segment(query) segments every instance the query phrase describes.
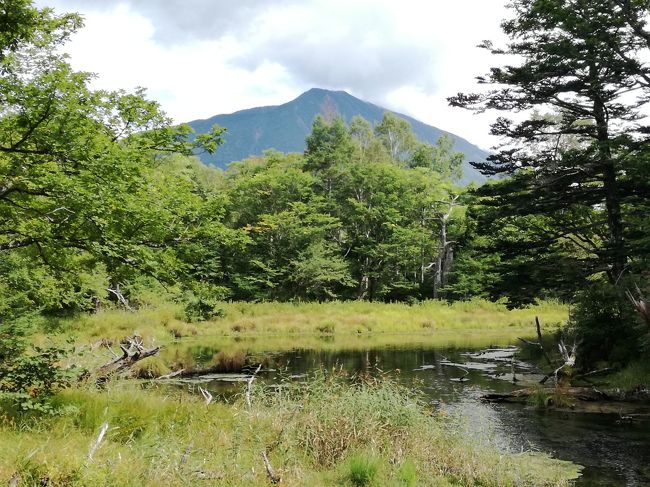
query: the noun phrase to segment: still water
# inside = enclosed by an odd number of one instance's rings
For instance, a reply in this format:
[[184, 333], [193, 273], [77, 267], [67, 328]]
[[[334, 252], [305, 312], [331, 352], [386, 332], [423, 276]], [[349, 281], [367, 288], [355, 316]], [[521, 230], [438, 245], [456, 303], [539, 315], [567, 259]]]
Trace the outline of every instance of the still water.
[[[257, 343], [255, 355], [264, 358], [266, 367], [259, 377], [271, 382], [280, 376], [292, 375], [298, 378], [317, 369], [341, 368], [349, 372], [382, 371], [389, 373], [407, 385], [420, 388], [430, 397], [433, 405], [447, 411], [459, 414], [465, 419], [469, 434], [479, 435], [503, 449], [516, 452], [524, 450], [545, 451], [560, 459], [569, 460], [584, 466], [583, 475], [575, 484], [581, 486], [650, 486], [650, 421], [621, 422], [619, 414], [582, 413], [538, 410], [531, 406], [516, 404], [486, 404], [479, 401], [482, 395], [492, 392], [509, 392], [516, 386], [512, 381], [513, 366], [520, 385], [523, 380], [536, 378], [535, 371], [527, 364], [512, 358], [513, 349], [508, 342], [480, 349], [469, 346], [444, 346], [418, 345], [411, 340], [407, 346], [397, 344], [342, 350], [330, 349], [298, 348], [280, 351], [267, 350], [263, 353]], [[208, 385], [216, 393], [227, 393], [244, 388], [241, 384], [213, 380]], [[217, 350], [198, 345], [191, 352], [199, 363], [209, 358]]]

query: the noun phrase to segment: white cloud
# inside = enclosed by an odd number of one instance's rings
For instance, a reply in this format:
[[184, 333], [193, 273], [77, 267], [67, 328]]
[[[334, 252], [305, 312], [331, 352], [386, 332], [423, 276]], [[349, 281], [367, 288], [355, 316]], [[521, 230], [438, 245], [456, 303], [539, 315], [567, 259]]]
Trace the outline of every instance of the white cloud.
[[477, 90], [474, 78], [499, 61], [475, 47], [481, 40], [499, 38], [499, 22], [506, 14], [503, 0], [460, 0], [453, 2], [422, 0], [307, 0], [303, 1], [273, 0], [267, 2], [211, 0], [125, 0], [121, 1], [77, 0], [38, 0], [61, 11], [78, 10], [86, 17], [86, 27], [67, 45], [73, 66], [99, 74], [96, 86], [111, 89], [144, 86], [176, 121], [186, 121], [256, 106], [286, 102], [312, 86], [348, 90], [355, 95], [460, 135], [484, 147], [494, 144], [487, 128], [494, 115], [475, 116], [468, 112], [447, 106], [446, 98], [460, 91]]

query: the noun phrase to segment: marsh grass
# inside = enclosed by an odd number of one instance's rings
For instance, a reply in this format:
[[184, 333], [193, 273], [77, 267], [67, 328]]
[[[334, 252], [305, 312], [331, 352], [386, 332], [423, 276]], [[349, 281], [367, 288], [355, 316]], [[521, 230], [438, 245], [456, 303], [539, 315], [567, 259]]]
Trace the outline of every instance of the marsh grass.
[[153, 379], [164, 375], [170, 372], [169, 368], [162, 358], [155, 356], [140, 362], [137, 362], [132, 368], [132, 375], [137, 378], [144, 379]]
[[375, 457], [374, 455], [363, 452], [359, 452], [352, 455], [348, 458], [347, 463], [348, 476], [350, 481], [354, 486], [361, 487], [371, 485], [377, 476], [381, 466], [381, 460]]
[[215, 369], [215, 371], [222, 372], [240, 372], [247, 363], [247, 357], [245, 353], [241, 351], [234, 351], [234, 352], [222, 350], [215, 355], [212, 360], [212, 365]]
[[527, 402], [531, 405], [535, 407], [536, 409], [543, 410], [548, 408], [552, 402], [552, 398], [550, 394], [542, 387], [537, 387], [533, 393], [528, 397]]
[[513, 335], [524, 333], [528, 335], [534, 334], [533, 321], [537, 314], [549, 328], [567, 320], [567, 306], [554, 301], [546, 301], [527, 308], [509, 310], [502, 304], [479, 300], [449, 304], [439, 301], [427, 301], [413, 305], [400, 303], [338, 302], [316, 303], [245, 303], [241, 302], [221, 303], [222, 317], [199, 323], [186, 323], [182, 305], [163, 301], [143, 307], [134, 312], [117, 309], [105, 309], [93, 315], [82, 315], [58, 320], [55, 331], [43, 324], [39, 327], [50, 336], [58, 331], [62, 336], [73, 334], [86, 344], [103, 339], [118, 341], [125, 336], [137, 333], [146, 341], [167, 342], [174, 339], [196, 336], [233, 336], [357, 334], [406, 333], [433, 334], [455, 331], [463, 332], [507, 330]]
[[[243, 398], [231, 404], [213, 403], [206, 407], [199, 395], [152, 386], [147, 388], [132, 383], [110, 382], [104, 390], [75, 389], [62, 392], [54, 398], [61, 413], [58, 417], [44, 418], [6, 415], [0, 425], [0, 482], [7, 484], [16, 472], [24, 485], [38, 485], [46, 479], [53, 486], [107, 485], [111, 486], [196, 485], [207, 479], [206, 485], [269, 485], [259, 452], [265, 451], [287, 486], [348, 484], [357, 485], [567, 485], [567, 480], [577, 474], [576, 466], [536, 454], [513, 455], [500, 452], [465, 435], [453, 422], [428, 410], [418, 395], [386, 378], [350, 378], [321, 373], [305, 383], [285, 382], [282, 387], [254, 386], [253, 409], [248, 409]], [[104, 421], [110, 425], [106, 438], [91, 461], [86, 460], [88, 450]]]

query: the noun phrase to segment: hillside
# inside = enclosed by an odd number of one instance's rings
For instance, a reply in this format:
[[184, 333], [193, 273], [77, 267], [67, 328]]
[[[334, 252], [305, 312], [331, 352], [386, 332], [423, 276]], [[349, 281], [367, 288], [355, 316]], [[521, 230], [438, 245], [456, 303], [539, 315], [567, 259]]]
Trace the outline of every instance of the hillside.
[[[310, 131], [313, 119], [319, 114], [339, 113], [348, 123], [356, 114], [374, 123], [379, 122], [387, 109], [359, 99], [343, 91], [335, 91], [313, 88], [291, 101], [282, 105], [253, 108], [229, 114], [216, 115], [208, 119], [189, 122], [190, 126], [198, 133], [206, 132], [214, 123], [228, 129], [225, 138], [225, 144], [213, 155], [201, 154], [203, 162], [224, 168], [231, 162], [241, 160], [253, 155], [259, 155], [265, 150], [271, 148], [284, 152], [302, 152], [305, 148], [305, 138]], [[485, 177], [472, 167], [468, 161], [484, 160], [489, 154], [461, 137], [423, 123], [409, 116], [397, 114], [411, 123], [414, 131], [420, 140], [434, 144], [440, 136], [448, 134], [456, 141], [455, 148], [466, 155], [461, 183], [475, 182], [480, 183], [485, 181]]]

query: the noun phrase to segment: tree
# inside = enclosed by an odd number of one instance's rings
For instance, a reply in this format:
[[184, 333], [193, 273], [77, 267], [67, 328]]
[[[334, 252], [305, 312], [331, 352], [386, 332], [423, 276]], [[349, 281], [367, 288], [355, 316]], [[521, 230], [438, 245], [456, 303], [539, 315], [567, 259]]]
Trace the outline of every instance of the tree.
[[343, 289], [349, 285], [349, 273], [337, 246], [326, 239], [340, 227], [339, 219], [327, 213], [326, 209], [332, 207], [325, 199], [327, 189], [316, 176], [303, 170], [306, 163], [300, 155], [285, 155], [275, 152], [267, 152], [263, 158], [241, 162], [227, 175], [229, 186], [228, 219], [233, 228], [245, 231], [248, 238], [246, 246], [240, 254], [234, 257], [230, 281], [235, 283], [235, 297], [247, 299], [290, 299], [294, 298], [327, 299], [339, 297]]
[[50, 9], [37, 9], [27, 0], [10, 0], [2, 3], [0, 15], [4, 27], [0, 40], [0, 268], [8, 270], [0, 275], [0, 289], [12, 289], [12, 295], [1, 298], [29, 309], [88, 308], [100, 287], [102, 295], [137, 272], [168, 282], [182, 274], [185, 265], [174, 252], [177, 247], [201, 235], [202, 230], [197, 230], [197, 213], [203, 203], [191, 181], [165, 175], [161, 170], [168, 161], [167, 154], [188, 154], [199, 145], [213, 151], [220, 142], [221, 128], [196, 138], [194, 145], [187, 142], [188, 126], [173, 127], [155, 102], [146, 99], [141, 89], [134, 93], [94, 91], [87, 86], [92, 75], [73, 71], [59, 50], [62, 44], [81, 24], [80, 18], [72, 13], [57, 17]]
[[650, 69], [642, 60], [649, 46], [628, 18], [643, 19], [650, 11], [647, 2], [596, 0], [515, 0], [511, 6], [515, 17], [502, 23], [502, 29], [511, 38], [507, 48], [497, 48], [487, 41], [481, 46], [498, 55], [507, 55], [521, 61], [517, 64], [494, 68], [480, 82], [501, 86], [481, 94], [461, 94], [449, 99], [452, 105], [481, 110], [492, 109], [525, 113], [533, 109], [560, 114], [547, 117], [533, 116], [519, 122], [499, 117], [492, 127], [492, 133], [506, 139], [500, 151], [483, 164], [473, 164], [487, 174], [505, 174], [513, 177], [503, 183], [489, 184], [479, 190], [480, 203], [495, 209], [490, 216], [494, 219], [508, 219], [515, 225], [525, 225], [524, 215], [538, 215], [548, 220], [547, 224], [529, 244], [538, 248], [559, 244], [572, 245], [576, 262], [586, 276], [606, 272], [611, 283], [617, 283], [630, 268], [631, 260], [644, 253], [638, 236], [645, 233], [634, 216], [640, 194], [648, 193], [647, 147], [649, 141], [640, 108], [648, 99], [648, 77]]
[[412, 154], [418, 143], [417, 139], [412, 130], [410, 123], [390, 112], [385, 112], [381, 122], [375, 126], [375, 134], [387, 150], [393, 161], [400, 162], [408, 162], [411, 158]]
[[430, 168], [444, 179], [456, 182], [462, 177], [462, 163], [464, 159], [464, 154], [460, 152], [453, 152], [454, 141], [449, 135], [443, 135], [437, 141], [435, 145], [424, 143], [417, 144], [412, 154], [410, 163], [411, 167], [423, 167]]

